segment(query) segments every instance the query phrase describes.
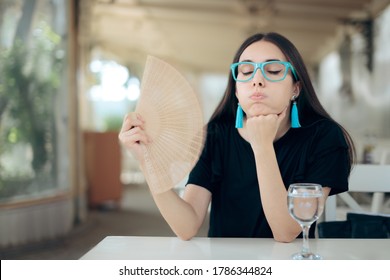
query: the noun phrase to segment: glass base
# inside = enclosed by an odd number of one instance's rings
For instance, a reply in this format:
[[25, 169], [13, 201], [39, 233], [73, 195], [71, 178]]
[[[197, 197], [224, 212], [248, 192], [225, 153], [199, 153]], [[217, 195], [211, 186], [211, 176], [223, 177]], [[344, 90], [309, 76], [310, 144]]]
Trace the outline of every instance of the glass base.
[[302, 253], [300, 252], [292, 255], [292, 259], [297, 260], [322, 260], [322, 257], [320, 255], [312, 253]]

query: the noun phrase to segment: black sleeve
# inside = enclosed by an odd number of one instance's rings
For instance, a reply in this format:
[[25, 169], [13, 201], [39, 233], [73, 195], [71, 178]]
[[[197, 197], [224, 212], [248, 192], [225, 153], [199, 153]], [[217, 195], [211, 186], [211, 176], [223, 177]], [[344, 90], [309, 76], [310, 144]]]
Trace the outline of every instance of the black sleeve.
[[334, 123], [330, 122], [325, 122], [319, 127], [319, 132], [310, 154], [306, 176], [307, 181], [317, 182], [324, 187], [330, 187], [331, 189], [330, 195], [332, 195], [343, 192], [348, 191], [348, 180], [350, 169], [349, 162], [348, 147], [341, 128]]
[[218, 130], [216, 126], [210, 123], [207, 128], [207, 132], [205, 144], [203, 148], [202, 152], [198, 161], [192, 170], [189, 175], [189, 180], [188, 178], [187, 184], [194, 184], [205, 188], [212, 192], [213, 185], [212, 181], [213, 175], [213, 166], [215, 163], [216, 156], [217, 136], [217, 132]]

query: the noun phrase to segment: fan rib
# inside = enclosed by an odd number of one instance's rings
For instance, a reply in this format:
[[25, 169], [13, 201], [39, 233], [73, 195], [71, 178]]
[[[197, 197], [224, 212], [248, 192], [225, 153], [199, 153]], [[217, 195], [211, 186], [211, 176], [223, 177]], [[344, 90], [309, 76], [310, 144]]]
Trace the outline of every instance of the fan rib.
[[167, 63], [154, 57], [149, 56], [146, 63], [141, 86], [141, 94], [136, 108], [136, 112], [140, 113], [145, 121], [145, 132], [152, 137], [153, 142], [144, 146], [145, 160], [144, 166], [141, 167], [151, 191], [155, 193], [163, 192], [175, 186], [183, 180], [193, 167], [198, 159], [204, 142], [204, 137], [202, 113], [200, 106], [195, 93], [189, 84], [179, 72]]

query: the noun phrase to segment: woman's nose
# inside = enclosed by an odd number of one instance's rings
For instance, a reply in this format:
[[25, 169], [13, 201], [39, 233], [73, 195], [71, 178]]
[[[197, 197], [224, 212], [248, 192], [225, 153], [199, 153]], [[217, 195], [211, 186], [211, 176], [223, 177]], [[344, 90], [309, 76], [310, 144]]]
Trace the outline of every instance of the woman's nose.
[[257, 69], [252, 79], [253, 86], [264, 86], [264, 77], [262, 72], [261, 69]]

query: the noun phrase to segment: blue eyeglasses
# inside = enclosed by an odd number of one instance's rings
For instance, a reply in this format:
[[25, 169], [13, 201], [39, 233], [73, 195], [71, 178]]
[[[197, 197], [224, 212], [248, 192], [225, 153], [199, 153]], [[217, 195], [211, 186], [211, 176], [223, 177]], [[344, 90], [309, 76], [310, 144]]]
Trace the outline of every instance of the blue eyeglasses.
[[280, 61], [270, 61], [257, 63], [253, 62], [246, 61], [244, 62], [240, 62], [231, 64], [232, 75], [235, 81], [240, 82], [246, 82], [251, 80], [254, 76], [257, 70], [260, 69], [264, 77], [269, 81], [275, 82], [284, 80], [286, 78], [289, 68], [297, 81], [298, 79], [295, 70], [292, 65], [288, 62]]

